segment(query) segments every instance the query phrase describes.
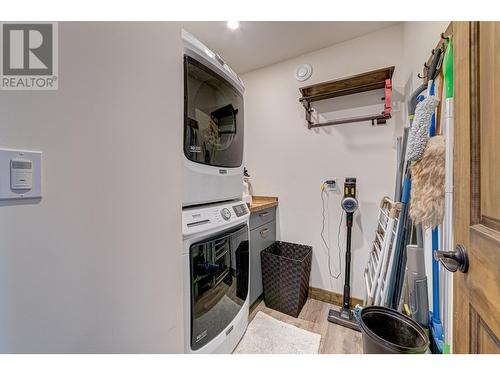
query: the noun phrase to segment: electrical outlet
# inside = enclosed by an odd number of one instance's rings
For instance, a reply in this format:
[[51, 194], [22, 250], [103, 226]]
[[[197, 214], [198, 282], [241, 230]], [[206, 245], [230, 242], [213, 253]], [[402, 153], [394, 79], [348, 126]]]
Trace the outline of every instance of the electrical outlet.
[[325, 181], [325, 189], [328, 191], [336, 191], [337, 189], [337, 179], [335, 178], [330, 178], [326, 180]]

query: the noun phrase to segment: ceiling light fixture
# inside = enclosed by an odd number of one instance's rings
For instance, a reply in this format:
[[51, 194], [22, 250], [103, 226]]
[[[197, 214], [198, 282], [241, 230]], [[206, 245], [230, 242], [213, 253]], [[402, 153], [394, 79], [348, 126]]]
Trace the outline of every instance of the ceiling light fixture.
[[228, 21], [227, 23], [227, 27], [232, 30], [235, 30], [239, 28], [239, 21]]

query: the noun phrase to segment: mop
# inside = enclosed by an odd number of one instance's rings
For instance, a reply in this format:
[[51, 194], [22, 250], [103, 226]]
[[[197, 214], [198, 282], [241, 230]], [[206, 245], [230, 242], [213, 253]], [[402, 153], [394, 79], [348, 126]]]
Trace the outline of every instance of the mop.
[[422, 157], [428, 141], [428, 131], [432, 116], [437, 106], [438, 102], [436, 98], [432, 97], [427, 97], [417, 104], [413, 121], [409, 132], [407, 158], [408, 160], [407, 171], [404, 182], [401, 200], [402, 207], [396, 242], [394, 257], [394, 261], [391, 272], [391, 280], [388, 291], [388, 297], [385, 302], [389, 307], [398, 308], [406, 266], [406, 247], [411, 231], [411, 221], [408, 214], [408, 209], [412, 187], [409, 164], [412, 161], [418, 160]]
[[[432, 114], [429, 130], [430, 139], [427, 143], [421, 159], [413, 165], [414, 186], [411, 199], [412, 203], [410, 214], [415, 223], [421, 223], [424, 227], [432, 228], [432, 253], [439, 248], [438, 226], [442, 223], [444, 212], [444, 202], [445, 148], [444, 138], [436, 135], [436, 116]], [[429, 314], [430, 329], [432, 334], [435, 351], [441, 353], [443, 348], [442, 337], [442, 326], [439, 314], [440, 309], [439, 292], [439, 263], [433, 258], [432, 264], [433, 286], [433, 312]], [[438, 65], [442, 52], [439, 48], [434, 54], [433, 61], [429, 69], [428, 98], [434, 97], [434, 80], [438, 71]]]
[[412, 95], [408, 101], [408, 120], [403, 130], [403, 136], [398, 138], [398, 154], [395, 189], [394, 201], [398, 202], [401, 201], [403, 185], [403, 178], [405, 171], [405, 165], [408, 163], [407, 152], [409, 134], [415, 114], [417, 104], [425, 98], [421, 94], [427, 92], [428, 84], [425, 82], [417, 88], [412, 94]]
[[403, 135], [396, 138], [397, 143], [396, 147], [397, 151], [396, 174], [395, 190], [394, 197], [394, 201], [398, 202], [400, 201], [402, 185], [402, 178], [404, 169], [405, 155], [405, 151], [409, 129], [408, 125], [405, 125], [403, 131]]
[[429, 124], [431, 123], [431, 119], [439, 103], [438, 99], [433, 96], [429, 96], [417, 104], [414, 120], [410, 129], [408, 143], [408, 161], [417, 161], [421, 159], [428, 142], [429, 136]]
[[[423, 231], [421, 225], [415, 225], [416, 235], [416, 240], [417, 244], [409, 244], [406, 246], [407, 260], [406, 264], [407, 270], [406, 275], [408, 290], [408, 301], [409, 305], [404, 305], [408, 315], [412, 316], [423, 328], [427, 330], [429, 321], [428, 291], [427, 284], [427, 276], [425, 270], [425, 261], [423, 239]], [[411, 97], [408, 103], [408, 108], [410, 124], [414, 119], [417, 105], [424, 100], [422, 93], [423, 91], [427, 92], [427, 82], [416, 90]], [[424, 123], [423, 126], [429, 126]]]
[[400, 311], [400, 303], [405, 279], [407, 258], [406, 246], [409, 242], [413, 225], [408, 213], [411, 193], [411, 174], [409, 171], [408, 178], [407, 191], [403, 193], [402, 202], [405, 207], [405, 217], [403, 221], [401, 240], [398, 245], [398, 252], [399, 254], [397, 258], [394, 287], [392, 295], [392, 299], [389, 306]]
[[412, 168], [412, 185], [410, 215], [415, 224], [421, 224], [426, 229], [431, 228], [435, 228], [443, 222], [444, 214], [444, 204], [445, 162], [445, 142], [444, 137], [438, 135], [429, 139], [425, 150], [422, 159], [414, 164]]
[[418, 89], [414, 91], [408, 102], [408, 120], [403, 130], [403, 136], [398, 138], [398, 155], [395, 190], [394, 201], [398, 202], [401, 201], [402, 191], [403, 176], [405, 171], [405, 161], [407, 164], [407, 157], [406, 159], [409, 134], [415, 115], [416, 107], [419, 101], [421, 101], [421, 96], [422, 92], [426, 92], [427, 88], [427, 83], [423, 83]]
[[[428, 137], [428, 130], [433, 136], [435, 129], [434, 118], [433, 114], [439, 101], [433, 97], [433, 92], [434, 88], [433, 81], [438, 71], [438, 67], [442, 51], [438, 49], [435, 52], [430, 66], [428, 72], [429, 81], [428, 86], [428, 97], [418, 104], [415, 113], [415, 117], [410, 132], [408, 140], [408, 162], [416, 161], [422, 158], [427, 145]], [[407, 257], [406, 248], [411, 234], [412, 222], [408, 214], [408, 207], [410, 200], [411, 185], [409, 164], [407, 170], [402, 196], [402, 200], [403, 208], [401, 212], [401, 217], [394, 256], [395, 258], [391, 272], [391, 278], [386, 302], [389, 307], [396, 309], [400, 304], [402, 290], [405, 278]]]
[[[446, 145], [445, 168], [446, 172], [445, 177], [445, 212], [444, 221], [443, 250], [447, 251], [452, 249], [453, 245], [453, 225], [452, 221], [453, 195], [453, 99], [453, 48], [451, 35], [445, 41], [446, 49], [443, 62], [443, 66], [445, 85], [445, 127], [444, 132]], [[444, 276], [444, 290], [448, 291], [447, 299], [444, 302], [443, 306], [444, 328], [443, 353], [450, 354], [450, 344], [452, 341], [452, 327], [450, 319], [450, 310], [453, 304], [451, 291], [453, 278], [451, 273], [446, 272]]]
[[[443, 329], [440, 317], [440, 303], [439, 262], [432, 256], [432, 271], [433, 279], [432, 277], [433, 287], [433, 311], [429, 313], [430, 327], [434, 345], [433, 346], [436, 353], [443, 353]], [[439, 230], [437, 225], [432, 230], [432, 254], [437, 250], [439, 250]], [[434, 114], [431, 122], [431, 126], [429, 130], [429, 136], [436, 136], [436, 119]], [[434, 79], [431, 84], [429, 81], [429, 95], [434, 95]], [[436, 189], [436, 190], [440, 190], [444, 188], [444, 183]], [[441, 54], [441, 48], [436, 51]], [[442, 141], [440, 148], [441, 147], [445, 147]], [[444, 190], [443, 192], [443, 202], [444, 200]], [[444, 165], [442, 167], [444, 171]], [[443, 203], [443, 209], [444, 207], [444, 201]], [[444, 160], [440, 158], [439, 160]]]
[[406, 242], [409, 225], [408, 209], [408, 205], [410, 197], [411, 185], [410, 173], [407, 171], [404, 181], [403, 186], [401, 204], [401, 211], [396, 236], [394, 250], [391, 261], [388, 278], [389, 281], [386, 298], [382, 301], [382, 305], [395, 309], [397, 308], [399, 300], [399, 282], [402, 265], [406, 265], [406, 259], [404, 250]]

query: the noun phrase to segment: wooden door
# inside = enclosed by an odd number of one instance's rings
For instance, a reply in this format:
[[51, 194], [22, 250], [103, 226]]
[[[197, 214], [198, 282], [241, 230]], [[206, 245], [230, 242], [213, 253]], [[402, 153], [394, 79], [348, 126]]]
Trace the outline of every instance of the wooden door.
[[465, 246], [469, 259], [469, 271], [464, 274], [456, 272], [454, 276], [453, 311], [453, 353], [500, 353], [500, 134], [500, 22], [453, 22], [454, 48], [454, 98], [455, 132], [454, 155], [454, 237], [455, 245], [461, 244]]

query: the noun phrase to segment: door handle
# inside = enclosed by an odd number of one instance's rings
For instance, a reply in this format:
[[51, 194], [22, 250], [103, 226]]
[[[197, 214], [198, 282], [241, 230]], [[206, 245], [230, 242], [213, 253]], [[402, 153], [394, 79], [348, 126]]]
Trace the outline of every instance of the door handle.
[[268, 234], [270, 230], [267, 228], [263, 229], [260, 231], [261, 236], [264, 237]]
[[261, 213], [258, 215], [262, 218], [263, 218], [269, 215], [271, 213], [267, 211], [262, 213]]
[[456, 246], [454, 251], [434, 251], [434, 258], [442, 264], [448, 271], [453, 272], [459, 271], [463, 273], [467, 273], [469, 263], [466, 248], [460, 244]]

